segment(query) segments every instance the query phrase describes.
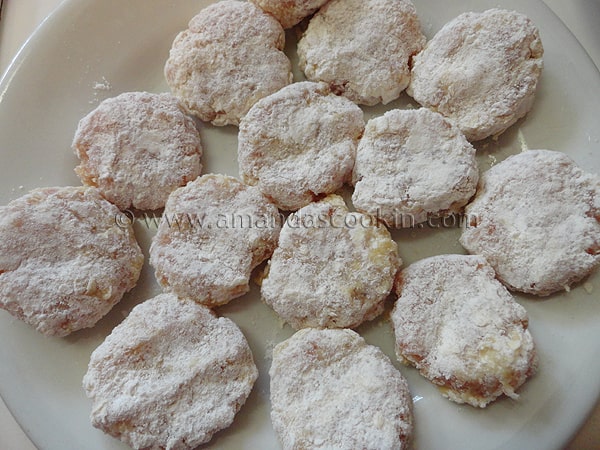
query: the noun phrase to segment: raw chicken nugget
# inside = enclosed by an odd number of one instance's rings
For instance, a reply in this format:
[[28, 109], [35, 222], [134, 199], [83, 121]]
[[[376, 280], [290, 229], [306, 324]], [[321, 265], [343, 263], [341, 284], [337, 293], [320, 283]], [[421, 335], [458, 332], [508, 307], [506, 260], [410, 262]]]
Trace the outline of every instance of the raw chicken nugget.
[[283, 29], [277, 20], [252, 3], [232, 0], [223, 0], [206, 7], [188, 23], [188, 29], [182, 32], [175, 38], [165, 68], [166, 80], [172, 91], [189, 111], [204, 121], [209, 121], [216, 125], [237, 124], [255, 102], [292, 82], [291, 63], [283, 52], [285, 37]]
[[360, 104], [371, 105], [381, 103], [386, 104], [397, 98], [410, 82], [410, 70], [409, 65], [411, 58], [423, 48], [426, 40], [420, 29], [420, 25], [413, 3], [408, 0], [331, 0], [314, 15], [298, 44], [299, 65], [309, 80], [327, 82], [335, 93], [341, 94]]
[[275, 347], [270, 371], [271, 385], [272, 422], [284, 450], [299, 449], [324, 449], [351, 450], [355, 449], [394, 450], [407, 448], [412, 435], [412, 402], [406, 381], [384, 353], [376, 347], [369, 345], [356, 333], [350, 330], [327, 330], [303, 329]]
[[210, 440], [215, 432], [229, 426], [249, 395], [258, 374], [248, 343], [239, 328], [228, 318], [218, 318], [207, 308], [187, 299], [179, 299], [171, 294], [162, 294], [136, 306], [126, 318], [91, 355], [88, 370], [83, 379], [83, 386], [88, 397], [92, 399], [91, 421], [94, 426], [138, 449], [192, 449]]
[[332, 94], [325, 83], [299, 82], [284, 88], [254, 105], [240, 124], [238, 152], [238, 160], [241, 179], [249, 185], [255, 185], [282, 210], [297, 210], [322, 196], [334, 192], [350, 179], [358, 140], [364, 129], [363, 111], [348, 99]]
[[143, 255], [136, 241], [131, 224], [122, 222], [117, 226], [118, 209], [102, 197], [97, 189], [89, 187], [58, 187], [36, 189], [0, 208], [0, 307], [49, 336], [65, 336], [77, 330], [94, 326], [137, 282], [143, 262]]
[[155, 94], [144, 92], [129, 92], [105, 100], [95, 109], [80, 121], [72, 145], [80, 163], [75, 170], [84, 184], [100, 188], [103, 196], [123, 210], [134, 208], [142, 210], [151, 210], [163, 207], [169, 194], [174, 190], [199, 176], [202, 167], [200, 161], [202, 150], [200, 135], [191, 117], [186, 115], [175, 98], [169, 94]]
[[492, 9], [481, 13], [473, 12], [464, 13], [445, 25], [413, 60], [412, 77], [407, 93], [422, 105], [433, 109], [450, 118], [457, 124], [469, 140], [476, 141], [503, 132], [531, 109], [542, 68], [543, 47], [538, 30], [529, 18], [518, 12]]
[[560, 152], [544, 150], [530, 150], [510, 157], [494, 166], [481, 176], [476, 197], [464, 210], [470, 223], [463, 231], [460, 241], [469, 253], [483, 255], [495, 270], [498, 277], [509, 289], [542, 296], [566, 289], [591, 273], [600, 262], [600, 177], [585, 172], [568, 156]]
[[452, 213], [458, 213], [475, 193], [479, 174], [474, 149], [457, 127], [439, 114], [423, 108], [418, 110], [392, 110], [379, 117], [370, 120], [359, 143], [353, 174], [354, 193], [351, 200], [358, 211], [375, 215], [391, 227], [410, 227], [425, 221], [431, 216], [441, 216]]
[[401, 272], [394, 289], [399, 296], [391, 315], [396, 339], [396, 351], [399, 360], [415, 366], [421, 374], [438, 386], [443, 395], [453, 401], [483, 408], [489, 403], [504, 394], [512, 398], [519, 398], [515, 391], [536, 371], [537, 359], [532, 337], [528, 330], [528, 320], [526, 311], [496, 279], [493, 270], [483, 257], [462, 255], [442, 255], [428, 258], [412, 264]]
[[396, 243], [392, 239], [388, 230], [373, 217], [349, 211], [341, 196], [331, 195], [319, 202], [308, 205], [289, 217], [282, 229], [278, 244], [269, 263], [268, 272], [262, 282], [262, 295], [265, 302], [273, 308], [280, 317], [296, 329], [309, 327], [322, 328], [352, 328], [379, 315], [384, 310], [384, 302], [393, 287], [394, 277], [401, 263]]
[[175, 191], [169, 198], [161, 221], [150, 248], [150, 263], [154, 268], [158, 282], [166, 290], [194, 300], [211, 307], [224, 304], [248, 291], [251, 270], [270, 256], [277, 243], [281, 220], [277, 208], [255, 188], [247, 186], [230, 176], [210, 174], [198, 178], [186, 186]]
[[288, 0], [284, 1], [280, 0], [249, 0], [253, 3], [260, 7], [265, 11], [274, 16], [281, 24], [285, 28], [290, 28], [297, 24], [306, 17], [312, 14], [329, 0]]

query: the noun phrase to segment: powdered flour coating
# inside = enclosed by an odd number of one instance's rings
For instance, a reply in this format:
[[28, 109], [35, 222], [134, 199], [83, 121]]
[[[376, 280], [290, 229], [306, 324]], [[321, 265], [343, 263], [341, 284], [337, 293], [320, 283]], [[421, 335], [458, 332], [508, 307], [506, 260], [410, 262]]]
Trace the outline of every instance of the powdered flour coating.
[[285, 37], [283, 29], [277, 20], [252, 3], [233, 0], [223, 0], [205, 8], [189, 22], [188, 29], [182, 32], [175, 38], [165, 68], [165, 77], [173, 93], [189, 111], [204, 121], [209, 121], [216, 125], [237, 124], [255, 102], [292, 82], [291, 63], [283, 52]]
[[513, 398], [519, 398], [515, 392], [536, 370], [537, 359], [532, 337], [528, 330], [528, 320], [526, 311], [496, 279], [493, 269], [482, 256], [441, 255], [422, 260], [412, 264], [401, 272], [394, 289], [399, 296], [391, 315], [396, 339], [396, 349], [399, 360], [415, 366], [421, 374], [438, 386], [443, 395], [453, 401], [483, 407], [503, 394]]
[[359, 143], [353, 174], [354, 191], [352, 201], [357, 210], [376, 216], [391, 227], [410, 227], [425, 221], [429, 217], [458, 213], [474, 194], [479, 175], [474, 149], [457, 127], [439, 114], [423, 108], [418, 110], [392, 110], [379, 117], [370, 120]]
[[463, 231], [460, 242], [470, 253], [483, 255], [494, 268], [499, 279], [510, 289], [536, 295], [546, 295], [566, 289], [592, 272], [600, 263], [600, 178], [579, 168], [572, 159], [563, 153], [545, 150], [531, 150], [510, 157], [494, 166], [482, 175], [475, 198], [465, 211], [471, 222]]
[[286, 210], [297, 210], [324, 195], [334, 192], [350, 179], [358, 140], [363, 131], [364, 123], [362, 110], [348, 99], [332, 94], [325, 83], [299, 82], [284, 88], [278, 92], [261, 100], [251, 108], [240, 124], [238, 155], [240, 175], [245, 183], [256, 186], [280, 208]]
[[380, 103], [386, 104], [397, 98], [408, 85], [410, 78], [409, 64], [412, 57], [422, 49], [426, 40], [420, 29], [420, 24], [413, 4], [408, 0], [331, 0], [313, 16], [306, 31], [298, 43], [299, 65], [309, 80], [327, 82], [335, 93], [341, 94], [358, 103], [368, 105]]
[[298, 449], [381, 450], [395, 450], [407, 448], [413, 432], [410, 393], [405, 379], [386, 356], [376, 347], [369, 345], [356, 333], [350, 330], [327, 330], [305, 329], [275, 347], [270, 371], [271, 385], [272, 423], [284, 450]]
[[255, 188], [247, 186], [229, 176], [210, 174], [198, 178], [184, 187], [177, 190], [169, 197], [163, 216], [150, 248], [150, 263], [154, 268], [158, 282], [166, 290], [195, 300], [210, 307], [223, 304], [247, 292], [252, 269], [270, 256], [276, 245], [281, 222], [277, 208]]
[[0, 208], [0, 306], [16, 317], [33, 326], [41, 333], [52, 336], [65, 336], [77, 330], [94, 326], [137, 282], [144, 260], [130, 224], [117, 224], [115, 220], [121, 211], [101, 196], [97, 189], [89, 187], [57, 187], [36, 189]]
[[472, 142], [503, 132], [531, 109], [542, 68], [543, 47], [538, 30], [529, 18], [518, 12], [494, 9], [482, 13], [470, 12], [464, 13], [445, 25], [413, 60], [412, 77], [407, 93], [424, 106], [431, 108], [452, 119]]
[[250, 0], [250, 1], [275, 17], [281, 24], [285, 28], [289, 28], [297, 24], [306, 17], [312, 14], [325, 4], [329, 0], [287, 0], [283, 2], [280, 0]]
[[171, 294], [163, 294], [137, 305], [122, 323], [118, 325], [99, 347], [92, 353], [87, 372], [83, 379], [83, 386], [88, 397], [92, 399], [91, 421], [94, 426], [119, 439], [136, 449], [162, 449], [177, 450], [192, 449], [210, 440], [215, 432], [229, 426], [251, 391], [258, 374], [248, 343], [238, 327], [230, 319], [216, 317], [210, 310], [188, 299], [179, 299]]
[[168, 94], [154, 94], [143, 92], [129, 92], [103, 101], [99, 106], [80, 121], [73, 142], [73, 149], [81, 161], [75, 170], [84, 184], [97, 187], [106, 198], [123, 210], [133, 207], [142, 210], [163, 208], [167, 198], [172, 191], [199, 176], [202, 167], [200, 161], [202, 150], [200, 135], [192, 119], [185, 114], [175, 98]]
[[384, 301], [392, 289], [394, 277], [401, 263], [396, 245], [385, 226], [378, 223], [375, 218], [358, 213], [349, 212], [342, 198], [332, 194], [319, 202], [308, 205], [290, 216], [282, 228], [278, 244], [269, 263], [267, 275], [262, 282], [262, 294], [264, 301], [274, 309], [280, 317], [296, 329], [308, 327], [351, 328], [376, 317], [383, 311]]

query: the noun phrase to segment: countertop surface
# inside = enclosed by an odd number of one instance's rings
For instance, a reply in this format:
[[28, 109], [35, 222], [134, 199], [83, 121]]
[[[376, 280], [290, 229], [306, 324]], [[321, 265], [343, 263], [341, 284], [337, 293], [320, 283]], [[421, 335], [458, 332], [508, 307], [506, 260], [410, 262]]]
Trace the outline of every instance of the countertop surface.
[[[13, 58], [32, 32], [62, 0], [4, 0], [0, 22], [0, 74], [6, 70]], [[596, 65], [600, 68], [600, 0], [543, 0], [568, 27], [588, 53]], [[0, 398], [0, 448], [8, 450], [35, 450], [35, 446], [30, 441], [13, 418], [10, 412]], [[600, 403], [586, 423], [574, 438], [566, 450], [586, 450], [600, 447]]]

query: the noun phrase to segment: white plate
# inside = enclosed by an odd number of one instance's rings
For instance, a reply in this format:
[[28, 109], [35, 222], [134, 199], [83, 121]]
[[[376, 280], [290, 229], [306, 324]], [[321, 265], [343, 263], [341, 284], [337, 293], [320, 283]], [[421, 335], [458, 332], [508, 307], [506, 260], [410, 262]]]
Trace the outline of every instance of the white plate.
[[[73, 171], [76, 162], [69, 146], [78, 120], [104, 98], [131, 90], [167, 91], [161, 71], [174, 35], [209, 1], [143, 0], [73, 0], [64, 2], [28, 42], [0, 84], [0, 205], [38, 186], [80, 184]], [[559, 449], [570, 439], [594, 404], [600, 391], [600, 330], [599, 275], [594, 275], [583, 285], [545, 300], [519, 296], [519, 300], [527, 309], [540, 357], [540, 372], [522, 388], [520, 401], [503, 399], [482, 410], [448, 402], [413, 369], [401, 367], [415, 399], [416, 448], [425, 449]], [[18, 421], [39, 449], [118, 449], [126, 446], [90, 426], [88, 419], [90, 405], [80, 386], [90, 353], [134, 305], [158, 292], [151, 270], [146, 266], [139, 285], [94, 328], [62, 339], [48, 339], [0, 311], [0, 392]], [[525, 147], [563, 150], [589, 171], [600, 172], [600, 128], [600, 75], [580, 46], [559, 20], [540, 1], [502, 0], [445, 2], [442, 8], [437, 0], [414, 0], [429, 38], [447, 21], [462, 12], [498, 6], [523, 11], [539, 25], [545, 48], [545, 69], [533, 111], [498, 140], [478, 144], [481, 169]], [[268, 386], [269, 349], [291, 334], [260, 301], [256, 287], [250, 294], [217, 310], [238, 322], [253, 348], [260, 375], [256, 387], [229, 430], [217, 434], [208, 446], [235, 449], [279, 448], [269, 421]], [[430, 227], [395, 234], [406, 264], [432, 254], [463, 252], [457, 241], [459, 229]], [[236, 128], [203, 127], [206, 171], [236, 175]], [[380, 346], [394, 361], [392, 327], [382, 318], [358, 329], [369, 342]], [[138, 221], [136, 231], [143, 247], [147, 250], [154, 228]], [[391, 106], [405, 107], [411, 101], [405, 97]], [[366, 117], [381, 113], [383, 108], [371, 108]]]

